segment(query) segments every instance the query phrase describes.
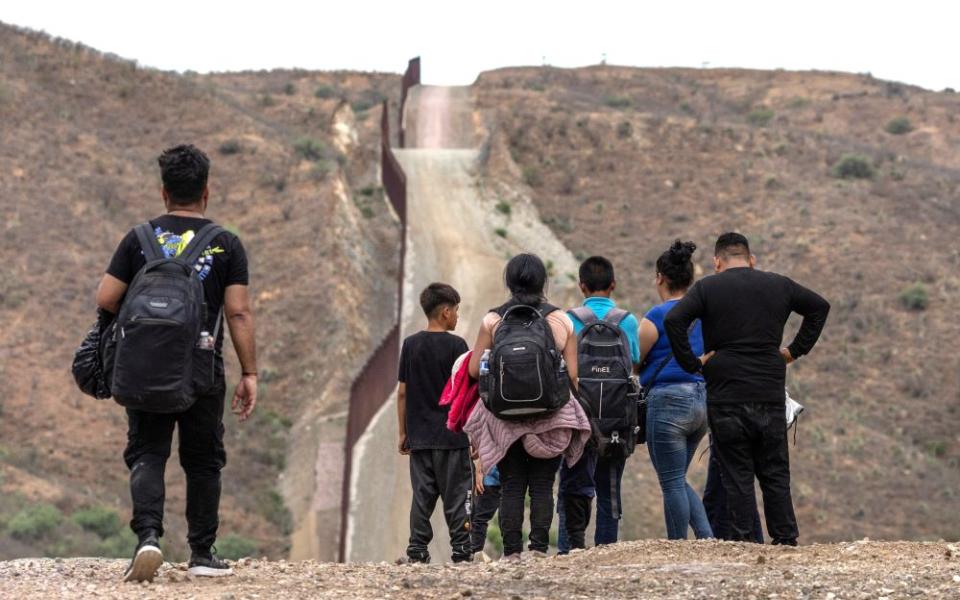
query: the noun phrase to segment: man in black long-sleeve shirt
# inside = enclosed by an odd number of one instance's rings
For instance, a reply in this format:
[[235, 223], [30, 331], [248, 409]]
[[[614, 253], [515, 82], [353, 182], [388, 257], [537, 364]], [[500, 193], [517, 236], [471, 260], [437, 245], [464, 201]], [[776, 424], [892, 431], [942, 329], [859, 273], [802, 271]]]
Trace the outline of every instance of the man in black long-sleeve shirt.
[[[731, 518], [734, 539], [750, 541], [754, 512], [754, 476], [759, 481], [763, 495], [768, 533], [775, 544], [796, 544], [798, 532], [791, 496], [785, 409], [785, 383], [786, 365], [811, 351], [823, 329], [829, 310], [829, 303], [819, 295], [783, 276], [754, 269], [755, 259], [750, 253], [748, 240], [740, 234], [728, 233], [719, 237], [715, 247], [716, 275], [699, 280], [666, 317], [664, 326], [677, 361], [688, 372], [703, 372], [707, 387], [708, 418]], [[706, 355], [698, 357], [692, 352], [687, 335], [688, 326], [696, 319], [701, 320]], [[800, 330], [789, 347], [781, 348], [784, 327], [792, 311], [804, 316]]]

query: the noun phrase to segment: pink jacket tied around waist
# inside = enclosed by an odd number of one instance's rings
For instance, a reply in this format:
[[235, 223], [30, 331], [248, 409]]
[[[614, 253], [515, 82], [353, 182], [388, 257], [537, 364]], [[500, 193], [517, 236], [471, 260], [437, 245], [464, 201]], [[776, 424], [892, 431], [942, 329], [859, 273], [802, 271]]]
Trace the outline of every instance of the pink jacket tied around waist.
[[447, 426], [449, 430], [457, 433], [461, 432], [479, 398], [478, 382], [470, 378], [468, 367], [472, 352], [468, 351], [459, 357], [453, 365], [451, 375], [441, 395], [439, 402], [440, 406], [451, 405], [448, 415]]
[[537, 458], [551, 458], [562, 455], [571, 467], [578, 461], [591, 434], [589, 420], [579, 402], [571, 398], [563, 407], [547, 416], [521, 421], [506, 421], [495, 417], [482, 403], [477, 403], [463, 428], [468, 435], [472, 446], [478, 454], [482, 472], [486, 472], [499, 462], [512, 444], [521, 438], [525, 450], [531, 456]]

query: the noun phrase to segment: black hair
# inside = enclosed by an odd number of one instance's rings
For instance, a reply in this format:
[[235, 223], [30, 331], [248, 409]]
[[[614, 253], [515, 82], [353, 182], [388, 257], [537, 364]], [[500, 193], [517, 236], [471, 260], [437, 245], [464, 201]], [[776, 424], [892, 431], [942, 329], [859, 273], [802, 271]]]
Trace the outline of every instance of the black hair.
[[697, 246], [691, 241], [684, 242], [678, 239], [657, 259], [656, 266], [657, 273], [663, 275], [671, 292], [680, 292], [685, 291], [693, 284], [694, 274], [694, 266], [691, 258]]
[[607, 291], [615, 281], [613, 264], [607, 259], [601, 256], [591, 256], [585, 260], [580, 266], [579, 271], [579, 280], [589, 292]]
[[420, 303], [425, 315], [429, 318], [435, 317], [440, 309], [444, 306], [455, 306], [460, 304], [461, 299], [459, 293], [450, 285], [443, 283], [436, 282], [428, 285], [420, 294]]
[[158, 158], [163, 186], [171, 202], [177, 205], [186, 206], [196, 203], [201, 199], [208, 180], [210, 161], [207, 155], [193, 145], [187, 144], [172, 147], [164, 150]]
[[547, 270], [542, 260], [537, 255], [525, 253], [514, 256], [508, 262], [504, 271], [504, 279], [505, 285], [510, 292], [514, 301], [521, 304], [536, 306], [545, 301], [545, 289], [547, 281]]
[[728, 258], [736, 256], [750, 257], [750, 252], [749, 243], [746, 237], [739, 233], [733, 232], [728, 232], [719, 236], [715, 244], [715, 256], [721, 258]]

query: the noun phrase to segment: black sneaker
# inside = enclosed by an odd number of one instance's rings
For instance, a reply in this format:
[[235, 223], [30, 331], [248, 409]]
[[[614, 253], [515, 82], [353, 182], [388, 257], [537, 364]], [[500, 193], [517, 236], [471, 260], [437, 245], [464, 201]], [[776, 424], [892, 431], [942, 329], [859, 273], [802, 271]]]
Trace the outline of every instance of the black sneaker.
[[192, 575], [200, 577], [220, 577], [233, 575], [233, 572], [228, 563], [216, 555], [216, 549], [214, 548], [206, 553], [200, 552], [196, 552], [192, 553], [188, 568], [188, 572]]
[[163, 555], [159, 545], [158, 537], [155, 532], [149, 531], [140, 539], [133, 558], [124, 575], [123, 582], [140, 582], [145, 581], [152, 582], [163, 562]]

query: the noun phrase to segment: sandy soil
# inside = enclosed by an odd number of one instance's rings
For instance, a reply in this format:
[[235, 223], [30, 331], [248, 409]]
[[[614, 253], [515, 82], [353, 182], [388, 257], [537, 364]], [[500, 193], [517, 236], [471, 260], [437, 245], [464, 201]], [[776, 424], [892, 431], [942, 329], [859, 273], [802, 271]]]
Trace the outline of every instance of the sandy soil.
[[720, 542], [673, 542], [650, 540], [592, 549], [565, 557], [536, 558], [513, 564], [424, 565], [354, 564], [241, 560], [233, 577], [202, 581], [189, 578], [181, 565], [165, 565], [153, 585], [119, 584], [125, 561], [96, 559], [24, 559], [0, 563], [0, 598], [155, 598], [240, 600], [250, 598], [397, 598], [448, 599], [472, 597], [521, 599], [548, 598], [735, 598], [739, 599], [810, 598], [830, 600], [852, 598], [960, 598], [960, 559], [957, 546], [941, 543], [894, 543], [860, 542], [787, 548]]

